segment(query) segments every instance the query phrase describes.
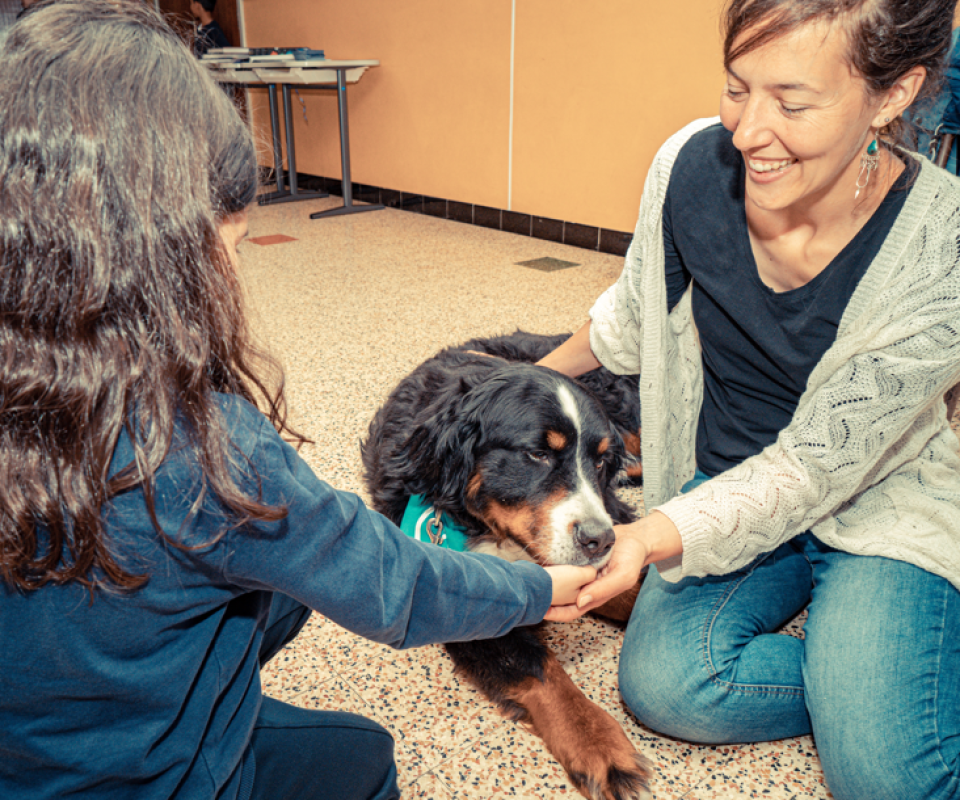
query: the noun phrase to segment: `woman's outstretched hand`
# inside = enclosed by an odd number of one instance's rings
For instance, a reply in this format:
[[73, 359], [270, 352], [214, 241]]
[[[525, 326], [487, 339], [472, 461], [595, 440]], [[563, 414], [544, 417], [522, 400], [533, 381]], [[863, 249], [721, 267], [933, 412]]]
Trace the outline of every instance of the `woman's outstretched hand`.
[[642, 542], [625, 531], [626, 526], [615, 526], [617, 539], [610, 559], [600, 572], [596, 580], [584, 586], [573, 603], [560, 605], [554, 603], [548, 611], [544, 619], [552, 621], [572, 621], [632, 587], [637, 581], [645, 562], [647, 551]]
[[648, 516], [628, 525], [614, 526], [616, 539], [610, 559], [598, 574], [597, 579], [583, 587], [573, 603], [553, 603], [545, 616], [546, 621], [571, 621], [596, 608], [631, 588], [636, 584], [644, 567], [650, 563], [682, 552], [682, 541], [677, 529], [669, 518], [656, 511]]

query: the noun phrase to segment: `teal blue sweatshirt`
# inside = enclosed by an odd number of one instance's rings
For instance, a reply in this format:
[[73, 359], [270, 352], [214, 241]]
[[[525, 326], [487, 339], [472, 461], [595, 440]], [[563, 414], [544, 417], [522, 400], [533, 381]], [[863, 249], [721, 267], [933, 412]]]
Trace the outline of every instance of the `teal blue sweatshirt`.
[[[247, 749], [261, 700], [258, 652], [272, 593], [287, 594], [355, 633], [400, 649], [439, 642], [499, 637], [515, 626], [539, 623], [551, 603], [551, 580], [537, 565], [451, 551], [412, 540], [350, 493], [336, 491], [318, 478], [253, 405], [225, 396], [222, 405], [245, 484], [253, 488], [260, 475], [264, 503], [286, 505], [290, 512], [282, 522], [245, 525], [206, 545], [223, 526], [223, 510], [212, 500], [181, 530], [200, 483], [197, 461], [181, 435], [156, 477], [157, 512], [165, 533], [198, 549], [182, 550], [165, 543], [153, 530], [140, 490], [121, 494], [105, 513], [115, 554], [128, 569], [151, 576], [145, 586], [133, 592], [98, 592], [92, 601], [80, 585], [47, 586], [27, 594], [0, 586], [0, 798], [94, 798], [98, 800], [170, 798], [242, 798], [240, 786], [251, 786], [253, 765]], [[119, 442], [111, 467], [115, 471], [132, 460], [131, 443], [125, 438]]]

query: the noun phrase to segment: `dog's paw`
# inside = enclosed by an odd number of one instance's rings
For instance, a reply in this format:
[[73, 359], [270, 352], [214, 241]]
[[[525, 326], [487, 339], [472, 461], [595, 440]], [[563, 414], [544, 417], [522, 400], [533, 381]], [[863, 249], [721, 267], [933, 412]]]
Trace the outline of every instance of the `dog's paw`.
[[649, 789], [650, 767], [648, 760], [639, 753], [633, 752], [632, 757], [633, 763], [628, 765], [611, 764], [607, 766], [605, 775], [570, 772], [569, 776], [579, 792], [591, 800], [653, 800]]
[[543, 677], [539, 680], [532, 678], [515, 687], [510, 701], [526, 711], [530, 729], [542, 738], [546, 746], [564, 769], [579, 792], [590, 800], [649, 800], [650, 764], [636, 749], [619, 724], [611, 715], [585, 696], [569, 677], [553, 655], [543, 663]]

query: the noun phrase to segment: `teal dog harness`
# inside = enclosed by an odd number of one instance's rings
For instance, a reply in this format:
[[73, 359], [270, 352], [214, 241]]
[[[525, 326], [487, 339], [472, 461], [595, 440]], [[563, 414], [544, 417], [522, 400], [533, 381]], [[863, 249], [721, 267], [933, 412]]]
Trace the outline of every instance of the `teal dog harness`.
[[462, 529], [447, 515], [440, 512], [421, 495], [413, 495], [409, 500], [400, 525], [401, 529], [406, 535], [423, 542], [433, 543], [445, 548], [462, 552], [466, 550], [467, 537]]

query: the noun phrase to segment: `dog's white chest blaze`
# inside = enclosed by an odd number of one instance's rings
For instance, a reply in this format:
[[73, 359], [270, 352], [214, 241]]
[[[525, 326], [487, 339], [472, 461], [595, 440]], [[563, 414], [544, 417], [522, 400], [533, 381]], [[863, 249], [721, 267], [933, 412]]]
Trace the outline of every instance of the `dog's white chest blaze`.
[[612, 527], [612, 522], [595, 485], [592, 474], [588, 478], [587, 467], [593, 470], [592, 459], [586, 450], [582, 434], [582, 422], [577, 401], [568, 387], [558, 383], [557, 395], [561, 409], [568, 418], [576, 431], [576, 482], [572, 492], [552, 510], [550, 517], [551, 538], [549, 556], [552, 564], [581, 563], [582, 559], [571, 535], [572, 528], [576, 523], [601, 522]]

